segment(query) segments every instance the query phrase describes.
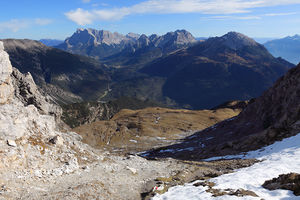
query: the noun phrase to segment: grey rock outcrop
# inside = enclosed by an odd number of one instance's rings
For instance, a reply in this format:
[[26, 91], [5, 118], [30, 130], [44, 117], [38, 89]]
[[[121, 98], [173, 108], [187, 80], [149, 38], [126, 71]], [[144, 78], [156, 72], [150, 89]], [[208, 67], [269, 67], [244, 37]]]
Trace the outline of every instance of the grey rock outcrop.
[[11, 100], [13, 93], [13, 88], [11, 84], [11, 78], [10, 76], [12, 72], [12, 66], [9, 59], [9, 55], [4, 51], [4, 47], [3, 42], [0, 41], [0, 104], [3, 104], [8, 103], [9, 100]]
[[33, 78], [29, 72], [28, 73], [24, 75], [20, 73], [18, 69], [14, 68], [11, 74], [12, 79], [12, 83], [15, 89], [14, 96], [24, 104], [24, 106], [33, 105], [37, 108], [40, 113], [40, 114], [49, 115], [54, 115], [58, 122], [59, 121], [62, 114], [62, 109], [58, 106], [54, 104], [54, 102], [50, 96], [43, 96], [39, 91], [39, 90], [34, 81]]
[[[48, 174], [53, 174], [53, 176], [58, 176], [76, 171], [79, 167], [77, 159], [78, 156], [74, 148], [84, 149], [87, 150], [86, 146], [80, 143], [81, 137], [74, 133], [62, 133], [57, 130], [57, 123], [54, 117], [60, 118], [61, 110], [58, 106], [52, 104], [50, 97], [45, 97], [38, 91], [38, 87], [36, 86], [30, 73], [23, 75], [18, 70], [13, 68], [9, 60], [9, 56], [4, 50], [3, 43], [0, 42], [1, 97], [0, 112], [0, 173], [1, 181], [5, 179], [5, 174], [14, 173], [22, 173], [23, 177], [27, 175], [30, 176], [43, 177]], [[56, 146], [48, 142], [52, 138], [56, 138], [55, 142]], [[75, 145], [71, 151], [70, 148], [71, 144]], [[89, 150], [89, 155], [95, 158]]]

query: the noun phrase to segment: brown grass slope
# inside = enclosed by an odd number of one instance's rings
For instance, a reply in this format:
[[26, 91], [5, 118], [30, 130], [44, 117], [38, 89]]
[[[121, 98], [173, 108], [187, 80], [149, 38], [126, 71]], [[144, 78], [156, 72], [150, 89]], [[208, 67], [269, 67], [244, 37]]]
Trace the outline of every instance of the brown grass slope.
[[83, 141], [95, 147], [104, 147], [122, 150], [124, 152], [135, 152], [148, 150], [153, 148], [172, 144], [185, 137], [194, 133], [195, 131], [204, 129], [225, 119], [233, 117], [239, 114], [241, 110], [239, 108], [235, 109], [224, 108], [215, 110], [202, 110], [198, 111], [153, 107], [137, 110], [124, 109], [117, 113], [110, 121], [100, 121], [78, 127], [73, 130], [83, 136]]

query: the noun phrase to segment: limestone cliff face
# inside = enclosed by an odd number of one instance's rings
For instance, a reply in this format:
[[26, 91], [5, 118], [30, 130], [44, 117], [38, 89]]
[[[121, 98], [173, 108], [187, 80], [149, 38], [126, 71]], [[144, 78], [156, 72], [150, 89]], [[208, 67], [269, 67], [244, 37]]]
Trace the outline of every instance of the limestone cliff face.
[[4, 51], [4, 47], [3, 42], [0, 41], [0, 104], [4, 104], [9, 102], [8, 101], [12, 98], [13, 92], [13, 88], [11, 82], [11, 78], [10, 76], [12, 72], [12, 66], [9, 59], [9, 55]]
[[80, 142], [81, 137], [74, 133], [63, 133], [58, 130], [55, 118], [59, 117], [61, 111], [59, 107], [51, 103], [51, 99], [42, 95], [35, 84], [30, 74], [23, 75], [11, 65], [8, 54], [4, 50], [3, 43], [0, 41], [0, 136], [0, 173], [1, 181], [8, 182], [16, 179], [17, 174], [21, 175], [25, 179], [37, 177], [50, 176], [55, 177], [70, 173], [79, 169], [78, 159], [80, 159], [79, 152], [86, 151], [87, 158], [95, 159], [95, 156], [87, 149], [90, 148]]
[[60, 108], [50, 102], [50, 100], [41, 95], [30, 74], [25, 75], [21, 74], [18, 70], [13, 68], [9, 59], [9, 55], [5, 52], [3, 43], [0, 40], [0, 113], [0, 139], [17, 139], [26, 135], [28, 136], [33, 133], [37, 126], [43, 127], [46, 133], [54, 135], [56, 128], [56, 124], [53, 118], [55, 117], [58, 121], [62, 112]]
[[[33, 105], [37, 110], [41, 114], [46, 115], [50, 115], [54, 116], [57, 122], [60, 122], [60, 116], [62, 115], [62, 111], [60, 107], [54, 104], [51, 97], [42, 95], [39, 90], [34, 81], [30, 73], [24, 75], [17, 70], [16, 68], [12, 67], [9, 57], [8, 53], [4, 49], [4, 45], [2, 41], [0, 41], [0, 104], [19, 104], [25, 106]], [[22, 135], [20, 130], [18, 134]]]
[[53, 103], [54, 102], [51, 97], [45, 94], [41, 94], [30, 73], [24, 74], [20, 73], [18, 69], [14, 68], [11, 74], [12, 84], [14, 88], [14, 98], [19, 99], [17, 100], [21, 101], [24, 106], [33, 105], [37, 108], [40, 114], [49, 115], [53, 115], [58, 123], [62, 114], [62, 110], [60, 107]]

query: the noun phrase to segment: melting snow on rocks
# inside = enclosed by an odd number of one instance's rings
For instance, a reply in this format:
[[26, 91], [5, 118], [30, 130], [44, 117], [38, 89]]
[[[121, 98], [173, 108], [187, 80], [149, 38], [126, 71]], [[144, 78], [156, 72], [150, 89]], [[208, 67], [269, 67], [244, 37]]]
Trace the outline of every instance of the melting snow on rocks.
[[250, 196], [247, 195], [242, 197], [227, 195], [213, 197], [213, 193], [207, 192], [209, 188], [206, 186], [194, 186], [196, 182], [187, 184], [170, 188], [167, 192], [161, 195], [157, 195], [152, 199], [157, 200], [183, 200], [181, 199], [190, 200], [203, 199], [207, 200], [214, 199], [231, 200], [238, 199], [261, 200], [259, 199], [271, 200], [284, 199], [292, 200], [300, 199], [300, 196], [295, 196], [290, 190], [275, 190], [271, 191], [263, 188], [262, 186], [265, 181], [275, 178], [282, 174], [286, 174], [291, 172], [300, 173], [300, 133], [298, 135], [288, 138], [258, 150], [249, 152], [243, 155], [228, 156], [211, 158], [206, 160], [226, 159], [233, 158], [255, 158], [261, 161], [249, 167], [237, 170], [233, 173], [227, 174], [207, 180], [215, 184], [212, 188], [221, 191], [231, 190], [232, 191], [242, 190], [254, 192], [258, 197]]

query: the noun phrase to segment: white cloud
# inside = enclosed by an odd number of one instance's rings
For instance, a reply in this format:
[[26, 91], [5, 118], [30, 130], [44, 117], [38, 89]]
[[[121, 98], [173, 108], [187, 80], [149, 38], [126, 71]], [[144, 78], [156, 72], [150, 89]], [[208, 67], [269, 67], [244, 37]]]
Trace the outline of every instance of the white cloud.
[[201, 19], [208, 20], [259, 20], [263, 18], [260, 16], [233, 16], [223, 15], [221, 16], [214, 16], [201, 18]]
[[54, 20], [42, 18], [36, 18], [34, 21], [34, 23], [38, 25], [43, 25], [41, 26], [51, 24], [53, 21]]
[[264, 15], [266, 16], [282, 16], [295, 15], [299, 13], [296, 12], [291, 12], [287, 13], [268, 13]]
[[84, 10], [80, 8], [76, 9], [78, 10], [71, 11], [65, 14], [67, 17], [68, 18], [73, 21], [80, 25], [83, 25], [90, 24], [96, 19], [94, 14], [88, 11]]
[[9, 31], [14, 32], [18, 32], [18, 31], [29, 27], [32, 26], [36, 25], [41, 26], [47, 25], [53, 22], [51, 19], [35, 18], [37, 19], [12, 19], [8, 21], [6, 21], [0, 22], [0, 32]]
[[247, 13], [251, 12], [251, 8], [285, 5], [296, 4], [300, 4], [299, 0], [232, 0], [147, 0], [145, 1], [128, 7], [112, 8], [113, 9], [84, 10], [80, 8], [70, 11], [65, 14], [69, 19], [80, 25], [85, 25], [93, 23], [94, 21], [101, 20], [107, 21], [108, 20], [117, 20], [121, 19], [126, 16], [130, 15], [139, 14], [152, 14], [191, 13], [214, 14], [222, 14], [220, 15], [243, 13]]
[[82, 0], [83, 3], [88, 3], [92, 0]]
[[30, 24], [29, 24], [27, 20], [26, 20], [13, 19], [8, 21], [2, 22], [0, 22], [0, 32], [6, 31], [17, 32], [21, 29], [23, 29], [29, 27]]

